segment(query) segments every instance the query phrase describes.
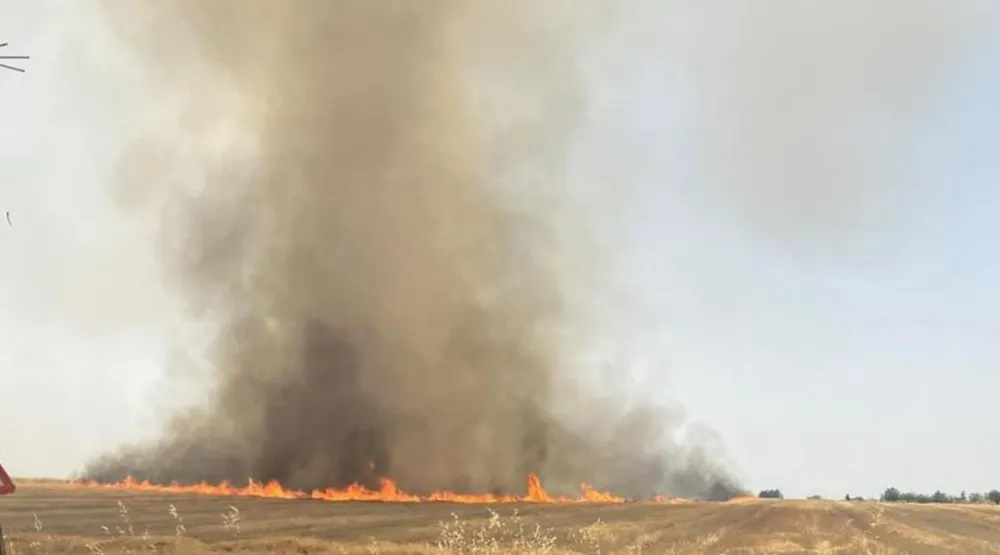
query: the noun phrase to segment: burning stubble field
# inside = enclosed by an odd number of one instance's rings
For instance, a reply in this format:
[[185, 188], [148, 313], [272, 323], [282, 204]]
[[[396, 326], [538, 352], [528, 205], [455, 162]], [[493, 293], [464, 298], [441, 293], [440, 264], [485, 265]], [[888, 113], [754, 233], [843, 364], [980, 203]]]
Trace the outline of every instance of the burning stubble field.
[[7, 536], [10, 555], [33, 553], [239, 553], [250, 554], [335, 553], [421, 554], [426, 553], [592, 553], [596, 554], [629, 553], [721, 554], [812, 553], [879, 554], [1000, 553], [1000, 509], [988, 506], [910, 506], [860, 502], [738, 500], [725, 503], [693, 502], [643, 503], [449, 503], [332, 502], [314, 499], [282, 499], [72, 486], [64, 483], [26, 482], [12, 495], [0, 499], [0, 518]]

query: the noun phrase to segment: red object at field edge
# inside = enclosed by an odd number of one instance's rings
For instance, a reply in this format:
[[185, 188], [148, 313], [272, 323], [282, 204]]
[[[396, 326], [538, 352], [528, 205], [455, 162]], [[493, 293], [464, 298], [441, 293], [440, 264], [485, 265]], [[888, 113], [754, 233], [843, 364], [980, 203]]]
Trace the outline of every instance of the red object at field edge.
[[16, 488], [12, 480], [2, 466], [0, 464], [0, 495], [9, 494], [14, 492]]

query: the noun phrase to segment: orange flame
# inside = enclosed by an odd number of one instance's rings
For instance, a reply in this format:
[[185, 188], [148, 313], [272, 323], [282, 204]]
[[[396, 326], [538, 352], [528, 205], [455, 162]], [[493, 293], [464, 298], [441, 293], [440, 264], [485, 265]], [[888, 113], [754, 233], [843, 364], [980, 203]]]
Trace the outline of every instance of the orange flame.
[[[533, 473], [528, 476], [528, 494], [523, 495], [461, 494], [449, 491], [440, 491], [421, 496], [405, 492], [391, 479], [381, 477], [379, 490], [370, 490], [356, 483], [342, 489], [325, 489], [308, 492], [284, 488], [280, 483], [273, 481], [263, 484], [250, 480], [247, 486], [237, 487], [225, 482], [215, 485], [204, 482], [192, 485], [183, 485], [176, 483], [168, 485], [158, 485], [145, 481], [137, 481], [130, 477], [121, 482], [107, 484], [89, 481], [71, 483], [77, 487], [153, 492], [158, 493], [253, 497], [279, 499], [309, 499], [335, 502], [358, 501], [397, 503], [443, 502], [476, 504], [499, 503], [540, 503], [544, 504], [565, 503], [624, 503], [626, 498], [598, 490], [587, 484], [580, 485], [581, 494], [577, 497], [552, 495], [544, 488], [539, 477]], [[657, 502], [667, 502], [665, 498]]]

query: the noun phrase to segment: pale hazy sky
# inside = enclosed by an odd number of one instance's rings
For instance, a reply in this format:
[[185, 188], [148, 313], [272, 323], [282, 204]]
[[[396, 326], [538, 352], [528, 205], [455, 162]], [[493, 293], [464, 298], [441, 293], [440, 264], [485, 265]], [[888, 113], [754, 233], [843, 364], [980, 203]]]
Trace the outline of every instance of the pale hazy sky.
[[[821, 16], [776, 8], [792, 3], [762, 3], [756, 8], [675, 2], [668, 8], [624, 14], [608, 39], [587, 52], [592, 117], [569, 175], [620, 188], [625, 213], [593, 224], [619, 223], [616, 295], [604, 312], [617, 359], [627, 365], [645, 390], [685, 406], [690, 416], [718, 432], [734, 471], [751, 488], [779, 487], [789, 495], [877, 494], [888, 485], [925, 491], [1000, 488], [998, 428], [1000, 424], [1000, 331], [1000, 222], [1000, 158], [993, 153], [1000, 142], [999, 4], [972, 2], [913, 2], [912, 14], [863, 9], [862, 1]], [[9, 41], [8, 54], [31, 54], [25, 75], [0, 70], [0, 205], [12, 213], [13, 228], [0, 227], [0, 459], [14, 475], [66, 475], [90, 457], [140, 434], [157, 417], [147, 402], [158, 386], [168, 347], [176, 338], [177, 303], [161, 290], [156, 262], [145, 242], [115, 211], [107, 194], [115, 157], [142, 105], [140, 76], [83, 0], [0, 0], [0, 42]]]

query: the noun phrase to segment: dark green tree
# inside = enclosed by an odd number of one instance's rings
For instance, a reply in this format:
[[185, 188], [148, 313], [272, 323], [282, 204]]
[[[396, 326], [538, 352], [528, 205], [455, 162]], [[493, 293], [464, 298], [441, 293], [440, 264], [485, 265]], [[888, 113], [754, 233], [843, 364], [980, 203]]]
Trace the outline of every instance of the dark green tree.
[[776, 489], [768, 489], [759, 491], [758, 498], [767, 499], [783, 499], [783, 496], [780, 490]]
[[902, 494], [897, 488], [893, 487], [888, 487], [884, 492], [881, 497], [881, 501], [886, 502], [898, 502], [902, 500]]
[[931, 503], [951, 503], [953, 499], [949, 495], [939, 490], [937, 490], [931, 497]]
[[991, 502], [995, 504], [1000, 505], [1000, 490], [994, 489], [989, 491], [986, 495], [986, 499]]

